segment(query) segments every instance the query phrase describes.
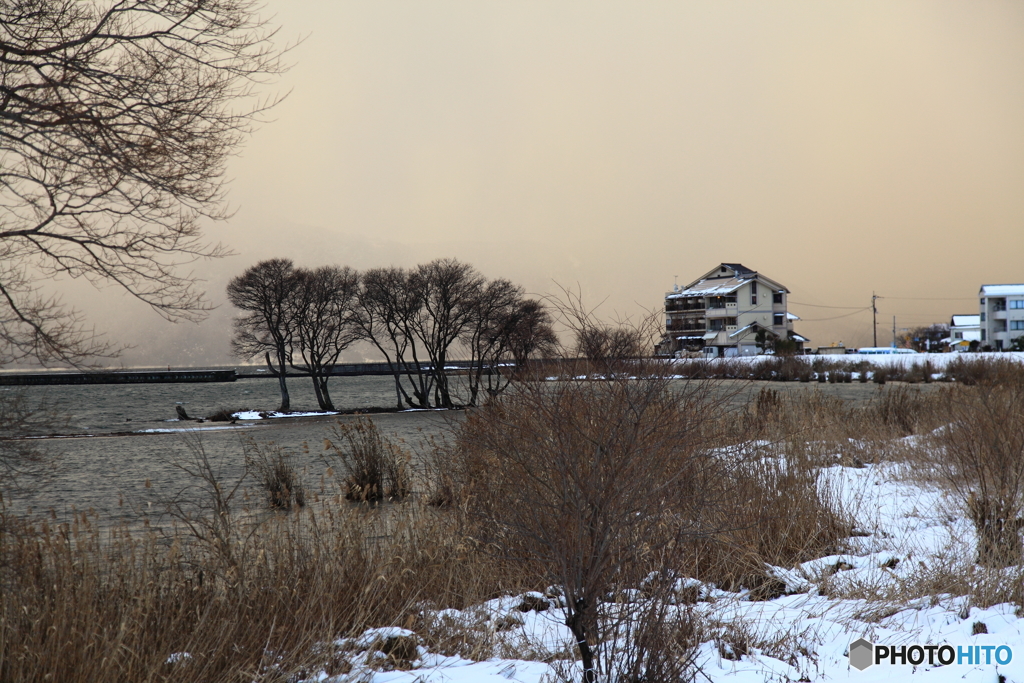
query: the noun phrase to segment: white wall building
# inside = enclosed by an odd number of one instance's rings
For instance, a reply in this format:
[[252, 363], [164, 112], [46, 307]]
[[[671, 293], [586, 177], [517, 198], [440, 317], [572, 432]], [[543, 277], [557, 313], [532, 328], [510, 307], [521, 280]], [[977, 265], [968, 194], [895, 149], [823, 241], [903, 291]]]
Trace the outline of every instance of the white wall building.
[[967, 314], [965, 315], [953, 315], [951, 320], [950, 327], [949, 344], [950, 350], [960, 352], [970, 350], [970, 343], [973, 341], [981, 342], [981, 329], [980, 322], [981, 316], [974, 314]]
[[1010, 348], [1016, 338], [1024, 337], [1024, 284], [999, 284], [995, 285], [983, 285], [980, 289], [979, 294], [981, 347], [989, 346], [995, 350], [1005, 350]]
[[702, 351], [709, 356], [755, 355], [775, 339], [790, 339], [796, 342], [799, 350], [807, 340], [793, 332], [793, 321], [799, 318], [787, 312], [788, 288], [740, 264], [723, 263], [681, 289], [677, 287], [665, 296], [666, 327], [664, 336], [656, 351], [661, 355], [673, 355], [688, 351]]

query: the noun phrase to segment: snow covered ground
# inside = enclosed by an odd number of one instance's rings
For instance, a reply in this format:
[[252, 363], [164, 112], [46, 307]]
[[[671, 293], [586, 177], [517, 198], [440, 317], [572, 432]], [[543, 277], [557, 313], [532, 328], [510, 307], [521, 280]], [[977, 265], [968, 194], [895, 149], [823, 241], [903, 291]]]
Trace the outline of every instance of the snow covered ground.
[[[973, 562], [976, 532], [939, 489], [919, 482], [905, 464], [883, 463], [858, 469], [835, 466], [822, 471], [823, 481], [841, 496], [861, 535], [849, 538], [849, 553], [816, 559], [795, 567], [773, 569], [791, 593], [769, 601], [752, 601], [746, 592], [732, 593], [701, 585], [701, 601], [689, 607], [704, 625], [706, 637], [697, 652], [698, 680], [760, 683], [794, 681], [851, 680], [865, 683], [894, 680], [1024, 682], [1024, 622], [1013, 603], [978, 607], [965, 595], [928, 592], [927, 587], [939, 577], [959, 577], [961, 586], [982, 581], [1020, 582], [1021, 574], [983, 575]], [[544, 611], [525, 610], [524, 596], [507, 596], [464, 611], [447, 610], [426, 617], [455, 627], [487, 629], [498, 657], [477, 661], [430, 652], [411, 631], [377, 629], [334, 644], [345, 656], [347, 673], [314, 672], [303, 680], [336, 683], [421, 683], [504, 682], [536, 683], [560, 681], [567, 672], [579, 681], [578, 665], [565, 655], [574, 648], [556, 597]], [[965, 658], [946, 666], [926, 661], [919, 665], [875, 664], [862, 671], [850, 666], [848, 645], [859, 638], [894, 648], [913, 645], [950, 645]], [[390, 670], [380, 645], [396, 635], [409, 649], [407, 670]], [[995, 663], [997, 646], [1009, 646], [997, 652], [1004, 664]]]

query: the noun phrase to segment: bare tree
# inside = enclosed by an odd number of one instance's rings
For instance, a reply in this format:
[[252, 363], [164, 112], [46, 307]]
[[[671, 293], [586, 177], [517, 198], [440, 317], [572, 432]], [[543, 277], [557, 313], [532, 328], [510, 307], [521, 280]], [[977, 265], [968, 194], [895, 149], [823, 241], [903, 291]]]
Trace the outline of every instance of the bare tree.
[[55, 276], [83, 277], [96, 284], [113, 282], [170, 320], [202, 318], [209, 306], [182, 265], [200, 258], [224, 255], [224, 248], [203, 242], [200, 221], [225, 218], [223, 174], [226, 160], [272, 101], [259, 101], [257, 88], [265, 78], [281, 71], [280, 52], [270, 43], [274, 33], [258, 15], [253, 0], [8, 0], [0, 6], [0, 363], [31, 359], [44, 363], [77, 363], [112, 350], [84, 326], [74, 312], [41, 291], [39, 283]]
[[469, 352], [472, 366], [468, 376], [470, 397], [469, 404], [476, 405], [480, 388], [485, 378], [488, 380], [488, 388], [496, 392], [499, 388], [492, 384], [504, 351], [507, 346], [506, 326], [523, 295], [522, 288], [504, 279], [497, 279], [481, 287], [475, 302], [475, 309], [466, 326], [462, 339]]
[[429, 357], [434, 383], [435, 403], [437, 407], [450, 408], [455, 406], [445, 368], [451, 348], [464, 333], [473, 318], [485, 280], [473, 267], [453, 259], [438, 259], [428, 264], [419, 266], [410, 278], [410, 286], [419, 293], [424, 311], [412, 320], [410, 328], [423, 345]]
[[382, 353], [394, 376], [397, 407], [430, 407], [429, 398], [433, 384], [433, 376], [423, 371], [420, 360], [422, 354], [412, 330], [412, 321], [422, 314], [422, 300], [419, 292], [410, 285], [410, 274], [402, 268], [389, 267], [372, 269], [364, 272], [361, 278], [357, 321], [362, 337], [370, 342]]
[[[245, 359], [263, 354], [270, 373], [278, 377], [281, 394], [280, 411], [290, 411], [290, 397], [286, 382], [286, 370], [291, 358], [291, 345], [293, 332], [292, 308], [289, 304], [291, 296], [297, 285], [297, 276], [292, 261], [287, 259], [272, 259], [258, 263], [230, 281], [227, 287], [229, 302], [246, 313], [234, 321], [235, 334], [232, 340], [232, 348], [235, 354]], [[270, 357], [272, 352], [277, 363], [276, 368]]]
[[463, 341], [469, 351], [472, 364], [468, 378], [471, 405], [476, 405], [481, 387], [493, 396], [504, 390], [511, 381], [514, 371], [522, 367], [530, 356], [538, 352], [551, 352], [556, 348], [557, 339], [552, 327], [551, 318], [540, 301], [524, 299], [522, 288], [506, 280], [501, 279], [492, 281], [482, 288], [477, 301], [477, 309], [464, 334]]
[[360, 337], [355, 311], [358, 294], [358, 274], [348, 267], [326, 266], [312, 270], [300, 269], [296, 271], [295, 286], [290, 300], [291, 316], [294, 331], [291, 363], [294, 368], [310, 373], [319, 406], [324, 410], [335, 410], [327, 385], [341, 352]]

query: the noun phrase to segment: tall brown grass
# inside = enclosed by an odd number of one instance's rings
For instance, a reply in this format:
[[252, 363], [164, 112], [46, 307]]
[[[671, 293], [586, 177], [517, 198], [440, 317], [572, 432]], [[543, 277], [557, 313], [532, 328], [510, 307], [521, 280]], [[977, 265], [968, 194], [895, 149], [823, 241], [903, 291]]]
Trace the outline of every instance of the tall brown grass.
[[277, 681], [301, 671], [332, 670], [330, 644], [334, 638], [376, 626], [413, 624], [425, 606], [463, 608], [499, 594], [537, 585], [474, 547], [447, 519], [413, 504], [392, 507], [386, 517], [346, 504], [339, 507], [312, 505], [297, 513], [273, 513], [261, 519], [241, 514], [228, 520], [233, 555], [183, 529], [101, 532], [95, 518], [77, 513], [72, 523], [5, 521], [0, 538], [0, 681]]
[[340, 423], [331, 429], [332, 439], [325, 439], [324, 444], [328, 463], [339, 470], [347, 499], [356, 501], [373, 502], [384, 500], [401, 500], [411, 493], [412, 479], [409, 454], [388, 437], [382, 434], [372, 420], [361, 419], [354, 423]]

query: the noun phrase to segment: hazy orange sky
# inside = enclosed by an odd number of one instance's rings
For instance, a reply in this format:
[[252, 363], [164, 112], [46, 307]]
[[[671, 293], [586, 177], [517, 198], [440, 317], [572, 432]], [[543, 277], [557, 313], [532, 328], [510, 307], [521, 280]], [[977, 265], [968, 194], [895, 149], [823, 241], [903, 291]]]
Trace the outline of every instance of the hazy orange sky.
[[507, 277], [537, 294], [557, 291], [556, 283], [576, 287], [608, 317], [660, 307], [675, 278], [683, 285], [721, 262], [741, 262], [791, 289], [791, 310], [805, 319], [795, 327], [815, 344], [871, 344], [871, 315], [862, 309], [879, 293], [879, 343], [891, 342], [892, 316], [898, 328], [948, 321], [951, 314], [977, 312], [977, 289], [984, 283], [1024, 282], [1024, 2], [546, 2], [270, 1], [283, 41], [306, 38], [289, 56], [293, 67], [274, 88], [290, 94], [230, 164], [232, 219], [207, 231], [238, 252], [234, 257], [195, 266], [214, 302], [225, 303], [202, 325], [170, 325], [109, 287], [99, 297], [77, 282], [66, 296], [113, 341], [137, 346], [122, 357], [126, 365], [228, 364], [231, 309], [223, 300], [226, 281], [260, 259], [287, 256], [300, 265], [410, 266], [448, 255], [473, 264], [488, 277]]

